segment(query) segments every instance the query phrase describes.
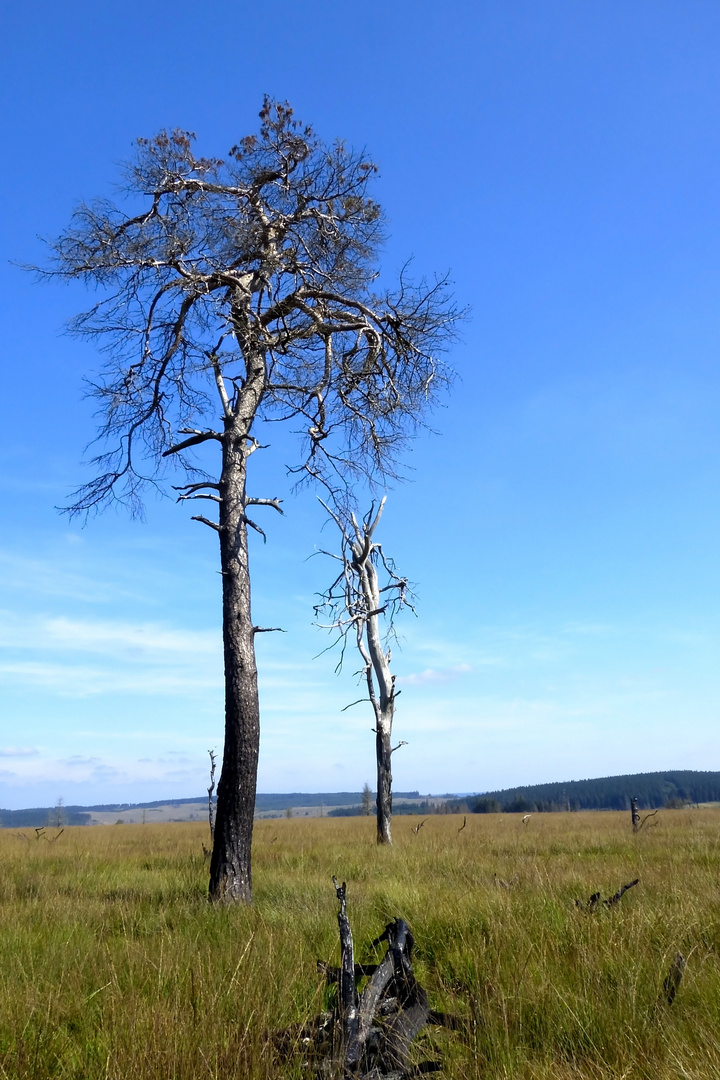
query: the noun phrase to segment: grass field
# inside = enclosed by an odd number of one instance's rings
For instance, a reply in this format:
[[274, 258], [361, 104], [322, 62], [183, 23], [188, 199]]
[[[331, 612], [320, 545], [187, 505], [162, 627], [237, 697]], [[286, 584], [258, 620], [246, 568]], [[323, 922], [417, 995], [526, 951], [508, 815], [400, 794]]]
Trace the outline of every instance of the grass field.
[[[464, 1032], [428, 1031], [423, 1056], [443, 1056], [445, 1077], [531, 1080], [720, 1079], [720, 810], [661, 811], [654, 826], [632, 835], [628, 813], [534, 815], [525, 826], [517, 815], [472, 815], [461, 833], [462, 818], [433, 816], [415, 836], [416, 818], [396, 819], [394, 849], [377, 849], [372, 819], [279, 820], [257, 823], [254, 854], [255, 905], [249, 909], [210, 908], [206, 900], [205, 826], [190, 824], [69, 828], [54, 842], [0, 830], [0, 1077], [41, 1080], [45, 1077], [126, 1080], [301, 1077], [301, 1060], [277, 1060], [271, 1033], [317, 1014], [329, 1000], [316, 972], [316, 958], [339, 962], [333, 873], [348, 882], [348, 907], [359, 960], [372, 959], [367, 945], [393, 916], [404, 916], [416, 934], [415, 970], [434, 1007], [461, 1014], [468, 1021]], [[605, 897], [636, 876], [641, 880], [614, 909], [580, 911], [573, 902], [600, 889]], [[677, 949], [689, 958], [685, 975], [672, 1008], [662, 1002], [662, 983]], [[496, 876], [516, 882], [508, 890], [495, 883]]]

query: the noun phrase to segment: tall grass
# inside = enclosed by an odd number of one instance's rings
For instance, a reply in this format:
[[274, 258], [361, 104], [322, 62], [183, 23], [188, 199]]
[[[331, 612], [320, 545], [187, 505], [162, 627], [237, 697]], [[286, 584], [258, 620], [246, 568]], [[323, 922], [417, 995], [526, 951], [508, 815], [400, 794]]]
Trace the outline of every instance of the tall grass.
[[[464, 1030], [425, 1035], [424, 1057], [439, 1052], [449, 1078], [709, 1080], [720, 1075], [720, 810], [661, 812], [657, 825], [632, 834], [628, 814], [535, 814], [525, 826], [516, 815], [477, 815], [467, 820], [433, 816], [415, 836], [412, 818], [395, 819], [393, 849], [377, 849], [372, 819], [276, 820], [257, 823], [254, 850], [255, 903], [251, 909], [212, 907], [206, 901], [207, 868], [200, 843], [208, 838], [201, 824], [68, 828], [53, 844], [33, 833], [0, 831], [0, 1077], [134, 1080], [303, 1076], [302, 1055], [280, 1061], [274, 1049], [272, 1033], [318, 1014], [329, 1000], [316, 972], [316, 958], [337, 962], [339, 951], [332, 873], [348, 881], [348, 907], [359, 959], [371, 959], [368, 944], [392, 917], [404, 916], [416, 935], [415, 968], [435, 1007], [463, 1016]], [[637, 876], [641, 882], [614, 908], [583, 912], [574, 903], [600, 889], [605, 897]], [[677, 949], [690, 959], [673, 1007], [663, 1003], [662, 983]], [[516, 881], [508, 890], [494, 876]]]

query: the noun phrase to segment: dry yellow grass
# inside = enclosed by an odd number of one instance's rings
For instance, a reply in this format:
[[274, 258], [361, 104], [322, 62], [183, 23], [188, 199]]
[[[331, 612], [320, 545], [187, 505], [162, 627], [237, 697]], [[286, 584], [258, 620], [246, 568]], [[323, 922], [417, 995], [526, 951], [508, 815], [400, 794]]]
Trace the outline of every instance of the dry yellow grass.
[[[416, 934], [416, 968], [434, 1007], [457, 1012], [468, 1020], [465, 1032], [428, 1034], [425, 1057], [434, 1045], [445, 1061], [445, 1077], [526, 1080], [710, 1080], [720, 1073], [720, 810], [660, 812], [657, 825], [633, 836], [627, 814], [534, 815], [525, 826], [516, 815], [470, 816], [463, 832], [457, 817], [432, 817], [415, 836], [412, 817], [395, 819], [393, 850], [377, 849], [371, 819], [277, 820], [258, 823], [255, 840], [255, 905], [250, 909], [211, 908], [206, 901], [207, 870], [200, 845], [208, 836], [203, 825], [157, 825], [67, 829], [55, 844], [0, 830], [0, 1076], [10, 1078], [111, 1078], [117, 1080], [290, 1077], [303, 1075], [299, 1061], [277, 1061], [270, 1034], [320, 1011], [329, 994], [318, 980], [315, 959], [337, 960], [339, 951], [332, 874], [348, 881], [348, 906], [359, 959], [371, 957], [366, 946], [392, 916], [402, 915]], [[606, 896], [637, 876], [641, 881], [613, 910], [580, 911], [573, 902], [599, 890]], [[662, 982], [677, 949], [690, 959], [674, 1006], [662, 1004]], [[496, 884], [495, 875], [516, 882], [508, 890]]]

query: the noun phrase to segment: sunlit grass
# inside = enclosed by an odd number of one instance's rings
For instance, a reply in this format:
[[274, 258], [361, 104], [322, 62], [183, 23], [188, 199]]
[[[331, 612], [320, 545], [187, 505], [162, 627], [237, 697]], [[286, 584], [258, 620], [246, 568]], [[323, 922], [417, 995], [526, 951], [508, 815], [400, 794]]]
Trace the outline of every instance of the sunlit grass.
[[[416, 934], [416, 970], [436, 1007], [465, 1017], [464, 1032], [427, 1034], [441, 1052], [447, 1077], [533, 1080], [720, 1077], [720, 810], [661, 812], [657, 825], [633, 835], [627, 814], [535, 814], [525, 826], [517, 815], [472, 815], [460, 833], [461, 817], [431, 817], [416, 836], [413, 817], [395, 819], [393, 850], [377, 849], [371, 819], [275, 820], [257, 823], [254, 852], [255, 903], [251, 909], [212, 907], [206, 901], [207, 866], [201, 851], [207, 828], [193, 824], [69, 828], [52, 844], [31, 831], [0, 831], [0, 1076], [14, 1078], [247, 1078], [301, 1076], [300, 1061], [280, 1062], [273, 1052], [271, 1033], [317, 1014], [328, 998], [315, 970], [317, 957], [337, 962], [339, 950], [332, 873], [348, 881], [348, 906], [359, 959], [371, 958], [368, 944], [392, 917], [403, 916]], [[662, 1003], [662, 981], [677, 949], [690, 959], [673, 1008]], [[574, 904], [600, 889], [604, 898], [637, 876], [641, 881], [613, 910], [581, 911]], [[507, 890], [494, 879], [517, 879]]]

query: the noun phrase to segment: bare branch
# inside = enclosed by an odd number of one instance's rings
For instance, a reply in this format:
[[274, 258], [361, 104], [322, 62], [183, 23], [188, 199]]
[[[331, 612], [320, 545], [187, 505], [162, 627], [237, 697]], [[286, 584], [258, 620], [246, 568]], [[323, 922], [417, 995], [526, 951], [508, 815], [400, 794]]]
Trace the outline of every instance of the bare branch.
[[213, 370], [216, 385], [223, 409], [223, 413], [226, 419], [232, 419], [233, 415], [233, 411], [231, 405], [226, 389], [220, 365], [216, 354], [214, 351], [209, 357]]
[[244, 501], [246, 505], [269, 506], [276, 510], [279, 514], [285, 514], [280, 504], [281, 504], [282, 500], [276, 499], [266, 499], [248, 498]]
[[221, 497], [208, 493], [197, 493], [181, 494], [176, 501], [179, 502], [197, 499], [203, 499], [212, 501], [219, 505], [223, 501]]
[[199, 482], [180, 485], [173, 485], [173, 490], [179, 491], [192, 492], [207, 488], [211, 488], [215, 490], [219, 490], [220, 486], [217, 482], [207, 480]]
[[371, 524], [365, 526], [365, 531], [366, 535], [370, 540], [379, 522], [383, 512], [387, 497], [388, 496], [382, 496], [378, 510]]
[[222, 441], [222, 436], [218, 433], [213, 431], [211, 432], [199, 432], [178, 444], [173, 445], [162, 453], [162, 457], [167, 457], [181, 452], [189, 448], [203, 443], [210, 440]]
[[342, 712], [346, 711], [350, 708], [360, 703], [372, 700], [368, 697], [369, 698], [364, 698], [358, 699], [347, 705], [343, 707]]
[[252, 520], [248, 517], [246, 515], [242, 515], [242, 518], [245, 524], [261, 535], [265, 544], [267, 540], [266, 534], [263, 529]]
[[195, 515], [190, 519], [192, 520], [200, 522], [206, 525], [215, 531], [219, 533], [222, 531], [222, 527], [218, 524], [210, 520], [203, 516], [199, 515]]

